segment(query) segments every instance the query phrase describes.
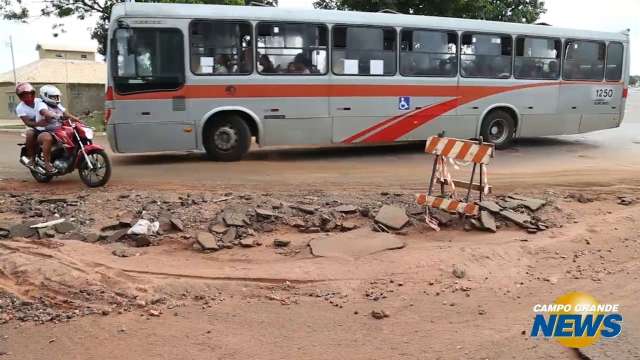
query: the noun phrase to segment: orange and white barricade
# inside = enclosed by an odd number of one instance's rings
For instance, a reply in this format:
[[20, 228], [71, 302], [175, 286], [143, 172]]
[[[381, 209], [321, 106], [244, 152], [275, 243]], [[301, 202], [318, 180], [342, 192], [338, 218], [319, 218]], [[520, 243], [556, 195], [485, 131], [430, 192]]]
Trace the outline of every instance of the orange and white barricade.
[[[425, 152], [435, 156], [428, 193], [417, 195], [417, 204], [427, 207], [427, 223], [431, 225], [434, 221], [430, 218], [428, 209], [432, 208], [446, 211], [450, 213], [457, 213], [463, 216], [477, 216], [479, 212], [479, 206], [471, 201], [471, 190], [477, 190], [479, 194], [479, 201], [483, 201], [483, 196], [489, 193], [491, 189], [486, 180], [486, 167], [495, 153], [495, 148], [493, 144], [485, 143], [481, 139], [476, 141], [448, 138], [442, 134], [428, 138], [426, 145]], [[470, 181], [466, 182], [452, 179], [447, 167], [447, 160], [456, 166], [460, 163], [473, 164]], [[466, 189], [466, 195], [464, 200], [459, 199], [456, 194], [456, 186]], [[438, 197], [433, 195], [433, 187], [436, 182], [440, 184], [441, 193]], [[479, 183], [474, 183], [475, 174], [479, 167]], [[445, 191], [448, 186], [449, 191]]]

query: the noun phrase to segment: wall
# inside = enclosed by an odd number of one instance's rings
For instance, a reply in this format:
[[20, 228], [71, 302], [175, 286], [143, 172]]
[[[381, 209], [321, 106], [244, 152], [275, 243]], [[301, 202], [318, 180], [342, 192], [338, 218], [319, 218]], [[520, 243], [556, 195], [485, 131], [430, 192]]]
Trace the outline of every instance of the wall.
[[[62, 84], [53, 84], [61, 90], [62, 94], [62, 102], [69, 112], [79, 115], [88, 111], [103, 111], [104, 105], [104, 97], [105, 89], [103, 84], [69, 84], [69, 86]], [[18, 119], [13, 111], [19, 100], [15, 94], [15, 86], [11, 83], [0, 83], [0, 120], [6, 119], [15, 120]], [[16, 102], [9, 110], [9, 104], [12, 100], [12, 96]], [[40, 84], [32, 83], [37, 90], [44, 84]]]
[[[89, 52], [62, 51], [47, 50], [39, 49], [39, 57], [42, 59], [49, 58], [58, 59], [62, 59], [73, 60], [82, 60], [95, 61], [95, 53]], [[58, 55], [62, 55], [62, 57], [56, 56]], [[82, 58], [83, 55], [87, 58]]]

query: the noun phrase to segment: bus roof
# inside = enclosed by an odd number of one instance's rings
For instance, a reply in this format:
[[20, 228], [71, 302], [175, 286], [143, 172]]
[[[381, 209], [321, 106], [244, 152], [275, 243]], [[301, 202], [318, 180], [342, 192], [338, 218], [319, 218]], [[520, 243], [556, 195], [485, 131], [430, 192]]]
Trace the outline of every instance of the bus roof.
[[287, 9], [274, 7], [186, 4], [146, 3], [127, 2], [114, 5], [112, 12], [112, 21], [121, 17], [142, 17], [202, 19], [216, 19], [270, 21], [314, 22], [333, 24], [375, 25], [382, 26], [441, 29], [467, 31], [490, 32], [569, 38], [580, 38], [598, 40], [607, 40], [628, 41], [628, 32], [600, 32], [585, 30], [568, 29], [550, 26], [468, 19], [381, 13], [309, 9]]

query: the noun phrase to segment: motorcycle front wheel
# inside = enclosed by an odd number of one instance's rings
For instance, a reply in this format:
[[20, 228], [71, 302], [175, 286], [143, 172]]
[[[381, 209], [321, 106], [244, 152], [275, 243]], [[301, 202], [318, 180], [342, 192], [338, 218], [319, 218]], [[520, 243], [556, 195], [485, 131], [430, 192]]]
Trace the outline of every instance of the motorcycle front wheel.
[[31, 170], [31, 173], [35, 180], [39, 183], [48, 183], [52, 180], [54, 176], [52, 175], [41, 174], [40, 172], [33, 170]]
[[91, 188], [104, 186], [109, 181], [111, 174], [111, 166], [110, 161], [105, 151], [98, 151], [87, 155], [92, 165], [90, 168], [84, 156], [82, 158], [78, 169], [80, 177], [84, 184]]

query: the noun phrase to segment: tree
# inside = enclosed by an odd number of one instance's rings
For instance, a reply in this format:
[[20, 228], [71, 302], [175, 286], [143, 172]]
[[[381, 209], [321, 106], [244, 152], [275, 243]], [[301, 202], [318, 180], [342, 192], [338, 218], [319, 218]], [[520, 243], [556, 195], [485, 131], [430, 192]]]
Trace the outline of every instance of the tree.
[[322, 9], [354, 10], [358, 11], [375, 12], [386, 9], [406, 14], [467, 18], [524, 23], [533, 23], [546, 11], [544, 1], [536, 0], [314, 0], [314, 7]]
[[[97, 40], [98, 44], [98, 52], [103, 55], [105, 54], [109, 22], [113, 5], [124, 0], [48, 0], [43, 1], [44, 5], [40, 10], [40, 16], [60, 18], [64, 20], [73, 17], [82, 20], [89, 18], [96, 17], [98, 21], [91, 31], [91, 38]], [[0, 0], [0, 18], [25, 22], [29, 22], [33, 17], [23, 0]], [[271, 6], [277, 6], [277, 0], [137, 0], [142, 2], [181, 3], [204, 4], [248, 5], [253, 2], [260, 3]], [[59, 31], [64, 31], [64, 25], [61, 23], [53, 26]]]

